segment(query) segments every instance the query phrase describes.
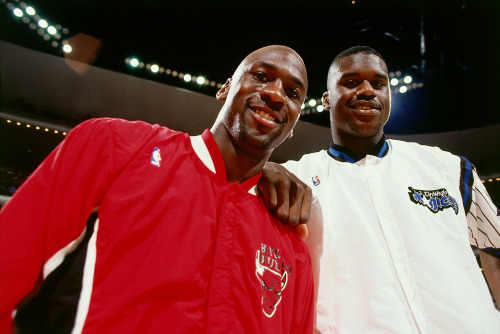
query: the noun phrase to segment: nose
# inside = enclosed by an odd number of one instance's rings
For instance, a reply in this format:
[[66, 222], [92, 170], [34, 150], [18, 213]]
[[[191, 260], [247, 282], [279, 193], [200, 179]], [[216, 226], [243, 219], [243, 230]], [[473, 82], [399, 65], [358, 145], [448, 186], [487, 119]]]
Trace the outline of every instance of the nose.
[[268, 104], [273, 111], [279, 111], [285, 106], [286, 102], [286, 94], [283, 87], [281, 80], [275, 80], [270, 82], [263, 88], [261, 92], [261, 96], [262, 100]]
[[373, 88], [371, 84], [366, 80], [364, 80], [358, 87], [356, 94], [358, 98], [371, 99], [375, 97], [375, 93]]

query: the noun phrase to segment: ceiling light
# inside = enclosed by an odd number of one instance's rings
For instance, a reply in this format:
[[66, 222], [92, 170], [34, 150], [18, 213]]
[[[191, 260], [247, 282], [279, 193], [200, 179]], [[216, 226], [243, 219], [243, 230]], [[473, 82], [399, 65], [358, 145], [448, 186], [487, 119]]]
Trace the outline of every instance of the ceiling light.
[[49, 26], [47, 30], [48, 33], [52, 35], [55, 35], [57, 32], [56, 28], [52, 26]]
[[13, 14], [17, 17], [22, 17], [23, 15], [23, 13], [21, 9], [17, 8], [16, 7], [13, 11]]
[[27, 14], [30, 15], [35, 15], [36, 12], [34, 8], [30, 6], [25, 9]]
[[63, 51], [66, 53], [70, 53], [72, 52], [72, 48], [71, 45], [67, 44], [66, 43], [63, 47]]
[[137, 58], [133, 58], [131, 59], [130, 60], [130, 66], [135, 67], [139, 66], [139, 60]]
[[42, 19], [38, 21], [38, 25], [42, 28], [47, 28], [48, 26], [48, 24], [46, 20]]

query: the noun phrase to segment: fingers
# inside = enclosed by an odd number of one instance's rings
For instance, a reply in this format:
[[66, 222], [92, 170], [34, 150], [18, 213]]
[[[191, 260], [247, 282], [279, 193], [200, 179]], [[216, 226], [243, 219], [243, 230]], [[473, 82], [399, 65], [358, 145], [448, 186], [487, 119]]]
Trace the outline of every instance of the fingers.
[[305, 239], [308, 235], [308, 229], [306, 225], [305, 224], [301, 224], [294, 227], [297, 234], [301, 239]]
[[312, 199], [312, 191], [308, 186], [293, 174], [289, 172], [282, 166], [278, 164], [268, 162], [264, 167], [258, 187], [258, 189], [266, 207], [279, 219], [288, 224], [297, 225], [308, 221], [310, 214]]
[[310, 214], [312, 198], [312, 191], [306, 184], [302, 183], [299, 179], [295, 179], [291, 185], [290, 194], [289, 215], [287, 219], [289, 223], [295, 225], [305, 223], [308, 221]]
[[[290, 223], [289, 218], [290, 186], [290, 182], [282, 182], [276, 185], [277, 197], [278, 204], [275, 213], [276, 217], [281, 220]], [[295, 225], [297, 224], [292, 224]]]
[[312, 191], [310, 187], [306, 187], [305, 193], [303, 198], [302, 201], [302, 205], [301, 209], [300, 216], [299, 224], [303, 224], [307, 223], [310, 217], [311, 207], [312, 209], [312, 202], [313, 200]]
[[275, 186], [270, 182], [268, 178], [262, 177], [259, 182], [258, 187], [259, 195], [260, 195], [269, 211], [274, 211], [278, 204], [277, 193]]

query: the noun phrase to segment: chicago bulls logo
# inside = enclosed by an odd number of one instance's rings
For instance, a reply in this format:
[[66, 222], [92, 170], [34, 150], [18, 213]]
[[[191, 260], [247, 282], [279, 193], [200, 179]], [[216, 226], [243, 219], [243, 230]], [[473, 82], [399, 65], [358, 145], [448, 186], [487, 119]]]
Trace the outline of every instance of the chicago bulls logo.
[[282, 293], [286, 286], [287, 285], [288, 277], [287, 271], [283, 271], [282, 275], [278, 272], [262, 265], [260, 261], [260, 250], [258, 250], [256, 254], [256, 276], [261, 281], [262, 289], [262, 306], [264, 314], [268, 317], [272, 317], [275, 313], [276, 309], [282, 298]]

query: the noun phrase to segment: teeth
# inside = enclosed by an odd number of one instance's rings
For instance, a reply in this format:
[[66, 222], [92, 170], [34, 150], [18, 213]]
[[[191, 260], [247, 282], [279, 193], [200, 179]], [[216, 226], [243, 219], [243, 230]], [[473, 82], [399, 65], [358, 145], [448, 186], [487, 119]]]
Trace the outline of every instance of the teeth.
[[356, 109], [368, 110], [372, 109], [371, 107], [367, 106], [357, 106]]
[[264, 118], [268, 120], [272, 121], [276, 120], [274, 119], [276, 118], [266, 113], [261, 110], [256, 109], [257, 114]]

